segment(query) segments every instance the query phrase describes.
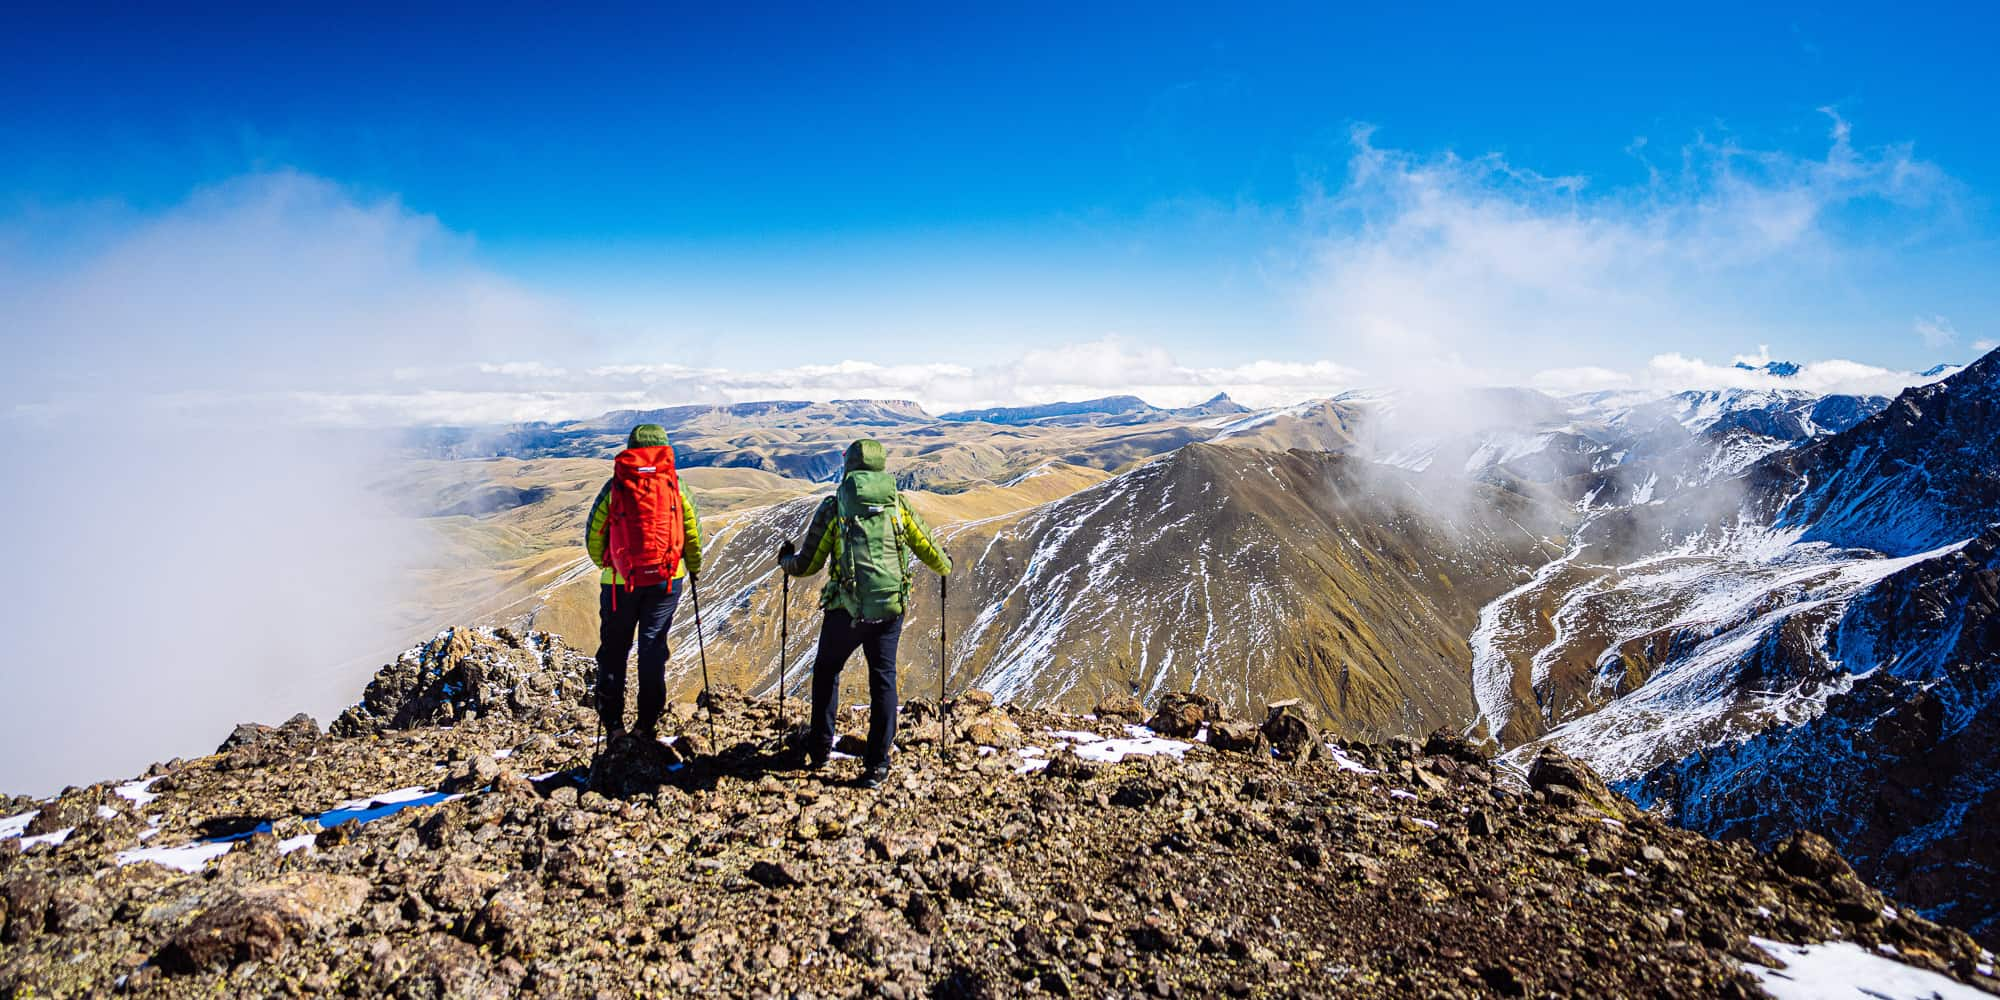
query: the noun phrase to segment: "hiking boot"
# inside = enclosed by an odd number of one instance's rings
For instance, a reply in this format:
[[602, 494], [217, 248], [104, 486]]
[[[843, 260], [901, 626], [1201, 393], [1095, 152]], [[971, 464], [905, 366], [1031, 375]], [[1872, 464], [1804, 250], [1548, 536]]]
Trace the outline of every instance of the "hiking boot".
[[872, 789], [877, 788], [886, 783], [889, 777], [889, 767], [887, 763], [881, 763], [868, 768], [858, 781], [859, 788]]
[[805, 756], [805, 766], [808, 770], [815, 771], [822, 770], [829, 764], [831, 754], [823, 752], [807, 752]]
[[604, 741], [607, 746], [614, 744], [626, 738], [628, 732], [621, 726], [608, 727], [605, 731]]

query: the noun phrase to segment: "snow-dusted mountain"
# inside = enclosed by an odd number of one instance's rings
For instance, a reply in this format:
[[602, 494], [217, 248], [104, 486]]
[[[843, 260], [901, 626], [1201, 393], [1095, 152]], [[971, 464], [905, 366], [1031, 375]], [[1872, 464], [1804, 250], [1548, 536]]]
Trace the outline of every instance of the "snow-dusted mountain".
[[1824, 401], [1740, 397], [1721, 415], [1704, 399], [1665, 415], [1713, 430], [1731, 414], [1758, 413], [1808, 437], [1753, 463], [1741, 474], [1682, 484], [1672, 498], [1590, 506], [1563, 555], [1484, 611], [1472, 644], [1480, 723], [1523, 760], [1539, 742], [1555, 742], [1598, 767], [1646, 802], [1666, 803], [1697, 828], [1773, 840], [1799, 826], [1827, 832], [1879, 885], [1989, 934], [2000, 919], [2000, 858], [1984, 846], [1977, 822], [2000, 811], [2000, 746], [1988, 721], [2000, 691], [2000, 622], [1993, 611], [2000, 567], [2000, 353], [1943, 381], [1915, 388], [1838, 433], [1814, 433]]
[[1455, 400], [1449, 413], [1437, 414], [1434, 404], [1400, 400], [1396, 394], [1378, 394], [1363, 402], [1376, 418], [1366, 440], [1376, 460], [1412, 471], [1440, 471], [1498, 484], [1538, 486], [1584, 509], [1656, 502], [1687, 489], [1737, 475], [1768, 456], [1846, 430], [1889, 405], [1884, 397], [1816, 394], [1800, 389], [1728, 389], [1678, 392], [1606, 391], [1552, 398], [1526, 390], [1479, 390]]

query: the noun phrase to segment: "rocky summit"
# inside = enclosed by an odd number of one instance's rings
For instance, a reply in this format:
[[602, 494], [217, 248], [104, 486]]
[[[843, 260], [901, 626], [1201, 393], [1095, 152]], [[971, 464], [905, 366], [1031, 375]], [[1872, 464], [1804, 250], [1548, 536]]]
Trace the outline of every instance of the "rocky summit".
[[1250, 720], [1199, 694], [1174, 694], [1149, 707], [1121, 697], [1082, 717], [997, 704], [976, 690], [944, 704], [912, 700], [890, 782], [864, 791], [851, 758], [809, 771], [791, 745], [805, 706], [720, 691], [670, 713], [667, 738], [600, 744], [587, 703], [593, 663], [546, 635], [458, 628], [389, 665], [326, 734], [309, 719], [237, 729], [213, 756], [158, 765], [137, 780], [72, 788], [50, 801], [14, 800], [0, 831], [0, 992], [8, 996], [141, 995], [978, 997], [989, 996], [1755, 996], [1797, 945], [1844, 942], [1960, 989], [1998, 990], [1989, 956], [1967, 935], [1908, 913], [1866, 886], [1823, 839], [1795, 833], [1770, 852], [1709, 839], [1640, 811], [1579, 762], [1547, 748], [1517, 775], [1455, 735], [1366, 743], [1329, 739], [1306, 703], [1277, 703]]

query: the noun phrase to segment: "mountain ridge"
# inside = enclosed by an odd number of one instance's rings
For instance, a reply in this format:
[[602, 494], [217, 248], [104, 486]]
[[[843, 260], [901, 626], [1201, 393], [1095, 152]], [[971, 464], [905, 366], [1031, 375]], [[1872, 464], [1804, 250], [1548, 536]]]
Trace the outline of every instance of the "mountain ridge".
[[[868, 791], [785, 764], [774, 703], [725, 691], [673, 708], [671, 741], [600, 744], [582, 729], [593, 663], [546, 635], [454, 628], [387, 665], [330, 734], [301, 716], [279, 727], [240, 725], [212, 756], [157, 765], [137, 780], [79, 787], [0, 824], [0, 988], [12, 995], [123, 992], [169, 997], [278, 992], [421, 996], [570, 996], [612, 992], [986, 997], [1143, 991], [1156, 996], [1628, 995], [1643, 992], [1750, 998], [1764, 985], [1839, 964], [1857, 987], [1892, 978], [1961, 997], [1999, 990], [1988, 954], [1964, 934], [1895, 910], [1819, 839], [1801, 834], [1769, 854], [1713, 841], [1638, 812], [1578, 764], [1552, 751], [1516, 783], [1467, 743], [1445, 735], [1375, 744], [1325, 739], [1297, 705], [1273, 705], [1262, 723], [1229, 719], [1200, 697], [1165, 696], [1148, 731], [1113, 716], [1142, 708], [1113, 701], [1094, 718], [1045, 713], [970, 696], [909, 706], [910, 747], [890, 786]], [[1895, 958], [1849, 959], [1854, 945]]]

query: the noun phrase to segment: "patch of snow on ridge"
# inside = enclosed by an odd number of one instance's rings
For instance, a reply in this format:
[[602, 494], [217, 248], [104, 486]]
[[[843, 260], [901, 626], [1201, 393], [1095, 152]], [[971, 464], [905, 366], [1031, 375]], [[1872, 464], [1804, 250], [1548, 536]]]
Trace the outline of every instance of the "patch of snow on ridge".
[[1380, 773], [1375, 770], [1364, 765], [1351, 758], [1340, 748], [1332, 744], [1327, 744], [1326, 747], [1339, 770], [1366, 775]]
[[151, 787], [157, 778], [135, 780], [116, 787], [114, 792], [140, 806], [144, 806], [159, 798], [158, 794], [151, 791]]
[[22, 836], [26, 828], [39, 813], [40, 809], [33, 809], [17, 815], [0, 819], [0, 839], [9, 839]]
[[1746, 962], [1744, 967], [1775, 1000], [1990, 1000], [1987, 993], [1944, 976], [1872, 953], [1848, 941], [1797, 945], [1752, 936], [1751, 943], [1785, 964], [1783, 970]]
[[1652, 502], [1655, 490], [1659, 482], [1659, 477], [1656, 472], [1650, 474], [1644, 483], [1636, 489], [1632, 498], [1632, 504], [1635, 506], [1647, 504]]
[[147, 862], [189, 873], [199, 873], [208, 862], [230, 851], [239, 841], [235, 839], [212, 841], [199, 841], [189, 844], [171, 847], [142, 848], [119, 852], [115, 858], [120, 866]]
[[1213, 440], [1221, 440], [1242, 434], [1261, 426], [1269, 424], [1283, 417], [1303, 417], [1324, 404], [1320, 401], [1315, 400], [1291, 406], [1265, 410], [1242, 416], [1226, 415], [1203, 422], [1198, 426], [1222, 428]]
[[23, 850], [40, 845], [59, 846], [66, 842], [68, 838], [74, 831], [74, 827], [67, 827], [50, 833], [36, 836], [25, 836], [20, 839], [20, 845]]
[[[1127, 738], [1107, 738], [1095, 733], [1080, 731], [1051, 731], [1050, 736], [1072, 747], [1080, 759], [1101, 763], [1118, 763], [1131, 756], [1166, 755], [1178, 758], [1194, 747], [1193, 743], [1160, 737], [1142, 726], [1127, 726]], [[1036, 761], [1031, 760], [1018, 769], [1024, 772], [1046, 766], [1046, 760]]]

